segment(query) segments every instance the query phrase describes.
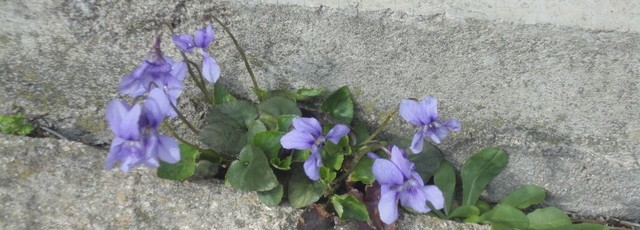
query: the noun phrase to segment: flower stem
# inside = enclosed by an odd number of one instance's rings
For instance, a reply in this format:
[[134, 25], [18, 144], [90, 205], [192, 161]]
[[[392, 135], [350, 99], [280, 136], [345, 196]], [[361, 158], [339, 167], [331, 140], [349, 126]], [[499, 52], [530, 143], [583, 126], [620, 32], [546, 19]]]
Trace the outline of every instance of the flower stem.
[[[194, 71], [193, 70], [192, 65], [197, 67], [197, 64], [187, 58], [186, 54], [184, 52], [180, 51], [181, 54], [187, 65], [187, 68], [190, 76], [196, 85], [201, 91], [206, 99], [213, 105], [215, 104], [214, 99], [206, 88], [202, 74], [199, 68], [194, 68], [197, 70], [198, 74], [199, 75], [196, 75]], [[199, 78], [196, 76], [201, 76]]]
[[254, 94], [255, 92], [258, 97], [259, 101], [263, 101], [263, 96], [260, 92], [262, 91], [259, 87], [255, 76], [246, 56], [244, 51], [229, 28], [216, 17], [212, 15], [211, 17], [219, 24], [223, 27], [224, 31], [229, 35], [241, 57], [250, 76], [253, 86]]
[[177, 114], [179, 119], [188, 126], [188, 128], [192, 130], [196, 135], [200, 133], [199, 132], [186, 118], [178, 109], [173, 103], [169, 103], [174, 110]]
[[391, 119], [398, 111], [398, 109], [394, 109], [394, 110], [388, 113], [383, 122], [362, 144], [363, 146], [368, 144], [383, 130]]

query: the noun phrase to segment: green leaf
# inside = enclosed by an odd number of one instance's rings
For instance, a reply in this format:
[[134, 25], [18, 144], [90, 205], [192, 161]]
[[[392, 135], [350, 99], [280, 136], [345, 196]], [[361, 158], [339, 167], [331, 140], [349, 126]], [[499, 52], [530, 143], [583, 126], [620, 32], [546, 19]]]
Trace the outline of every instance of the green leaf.
[[265, 126], [261, 121], [257, 120], [254, 120], [250, 122], [248, 126], [247, 139], [251, 143], [253, 143], [254, 138], [256, 134], [266, 131], [266, 127]]
[[292, 100], [296, 101], [296, 93], [286, 90], [277, 89], [275, 90], [271, 90], [266, 93], [266, 98], [267, 100], [274, 97], [283, 97]]
[[215, 163], [205, 160], [200, 160], [197, 164], [195, 171], [193, 176], [199, 178], [209, 178], [213, 177], [218, 173], [219, 169], [219, 164]]
[[321, 182], [317, 181], [311, 181], [306, 175], [302, 167], [296, 167], [293, 171], [289, 182], [288, 191], [288, 197], [290, 205], [295, 208], [301, 208], [306, 206], [315, 202], [323, 195], [324, 187]]
[[349, 178], [350, 181], [359, 181], [367, 185], [371, 185], [375, 181], [375, 177], [372, 172], [372, 166], [374, 162], [374, 159], [368, 157], [364, 157], [360, 159], [360, 160], [356, 165], [351, 174]]
[[292, 161], [292, 156], [290, 155], [283, 159], [281, 159], [277, 157], [271, 159], [270, 162], [273, 167], [277, 169], [286, 171], [292, 169], [290, 168]]
[[239, 158], [230, 165], [225, 178], [226, 182], [236, 188], [247, 191], [262, 191], [271, 190], [279, 184], [277, 179], [269, 165], [269, 163], [265, 155], [261, 149], [252, 145], [248, 145], [241, 149]]
[[214, 100], [216, 105], [223, 104], [231, 101], [236, 100], [236, 98], [228, 92], [224, 86], [219, 83], [215, 83], [214, 86]]
[[339, 144], [335, 144], [330, 141], [326, 141], [322, 150], [326, 152], [327, 154], [332, 155], [350, 155], [352, 151], [350, 146], [349, 143], [349, 139], [348, 135], [346, 135], [340, 139], [338, 143]]
[[608, 230], [609, 228], [603, 225], [587, 223], [581, 223], [579, 224], [574, 224], [566, 226], [562, 226], [564, 227], [561, 229], [574, 230]]
[[326, 185], [328, 185], [336, 179], [337, 173], [330, 168], [323, 166], [319, 168], [320, 180]]
[[264, 122], [268, 126], [270, 130], [278, 130], [279, 117], [282, 115], [295, 115], [300, 116], [301, 112], [296, 103], [296, 102], [291, 99], [279, 96], [275, 96], [264, 101], [258, 105], [258, 111], [260, 115], [260, 120]]
[[249, 143], [247, 137], [248, 129], [248, 125], [258, 117], [257, 111], [253, 105], [246, 101], [240, 100], [234, 100], [226, 103], [214, 106], [208, 116], [208, 124], [201, 130], [200, 137], [203, 143], [220, 152], [236, 156], [245, 145]]
[[484, 221], [489, 221], [492, 225], [496, 225], [500, 226], [503, 225], [508, 227], [512, 229], [514, 228], [521, 229], [527, 229], [529, 225], [529, 221], [526, 215], [521, 211], [513, 207], [504, 205], [497, 205], [491, 210], [482, 215], [481, 218]]
[[309, 150], [294, 150], [292, 156], [292, 162], [303, 162], [307, 160], [310, 155], [311, 154]]
[[356, 122], [353, 128], [353, 131], [356, 135], [356, 146], [360, 145], [369, 137], [370, 133], [368, 129], [368, 125], [364, 122]]
[[323, 162], [324, 166], [331, 168], [335, 170], [339, 170], [342, 166], [342, 164], [344, 160], [344, 155], [328, 155], [324, 157], [323, 158]]
[[478, 208], [474, 206], [470, 205], [462, 205], [453, 210], [448, 216], [448, 219], [457, 218], [467, 218], [472, 216], [476, 216], [480, 215], [480, 212]]
[[268, 92], [264, 90], [256, 88], [253, 88], [254, 93], [255, 93], [259, 100], [259, 101], [263, 101], [267, 98]]
[[513, 191], [501, 199], [500, 204], [507, 205], [520, 209], [525, 209], [534, 204], [538, 204], [544, 200], [546, 195], [545, 190], [537, 186], [533, 185], [525, 185]]
[[482, 214], [492, 209], [491, 205], [486, 201], [484, 200], [478, 200], [475, 205], [480, 211], [481, 215]]
[[481, 193], [492, 179], [500, 173], [506, 166], [508, 162], [508, 155], [503, 150], [496, 148], [485, 148], [472, 156], [464, 163], [461, 174], [463, 189], [463, 205], [474, 205], [478, 199]]
[[444, 211], [445, 209], [445, 214], [449, 215], [452, 210], [451, 210], [454, 200], [456, 181], [456, 176], [454, 167], [450, 163], [446, 161], [442, 161], [439, 167], [434, 176], [434, 182], [437, 187], [441, 190], [444, 196], [445, 204]]
[[0, 115], [0, 132], [7, 134], [14, 135], [18, 135], [25, 136], [30, 134], [34, 129], [33, 125], [28, 122], [22, 114], [15, 115]]
[[301, 101], [305, 101], [315, 97], [318, 97], [324, 95], [325, 91], [320, 89], [313, 89], [303, 88], [296, 91], [296, 95], [295, 96], [296, 100]]
[[569, 217], [561, 210], [557, 208], [553, 207], [548, 207], [546, 208], [537, 209], [527, 215], [529, 222], [529, 229], [536, 230], [540, 230], [559, 229], [567, 225], [571, 225], [572, 223]]
[[180, 154], [180, 160], [174, 164], [170, 164], [160, 160], [160, 165], [157, 169], [156, 173], [158, 177], [165, 179], [173, 180], [177, 181], [181, 181], [185, 180], [193, 175], [195, 171], [196, 165], [196, 159], [199, 153], [196, 149], [186, 144], [181, 143], [179, 144]]
[[273, 159], [278, 157], [279, 150], [281, 149], [280, 139], [286, 134], [282, 132], [270, 131], [265, 131], [256, 134], [253, 139], [253, 144], [263, 150], [268, 159]]
[[442, 152], [434, 146], [432, 145], [425, 144], [422, 152], [415, 154], [408, 154], [408, 159], [415, 164], [415, 169], [424, 181], [425, 183], [429, 181], [431, 177], [435, 174], [438, 169], [443, 158], [442, 156]]
[[335, 120], [339, 123], [349, 125], [353, 119], [354, 113], [354, 104], [348, 87], [344, 86], [336, 91], [325, 100], [321, 107], [322, 111], [327, 113]]
[[251, 141], [249, 142], [252, 143], [254, 138], [256, 134], [261, 133], [267, 131], [267, 129], [265, 125], [259, 120], [252, 120], [248, 125], [247, 139]]
[[283, 187], [280, 183], [276, 187], [270, 190], [266, 191], [258, 191], [257, 194], [260, 201], [261, 201], [268, 206], [272, 206], [273, 207], [279, 205], [283, 197], [284, 189], [283, 191]]
[[278, 117], [278, 131], [283, 132], [288, 132], [292, 124], [292, 120], [297, 117], [298, 117], [298, 115], [294, 115], [288, 114], [290, 115], [282, 115]]
[[348, 194], [342, 195], [335, 195], [331, 197], [331, 202], [333, 206], [341, 220], [347, 220], [368, 221], [369, 217], [367, 209], [365, 205], [353, 196]]
[[482, 221], [482, 220], [479, 215], [474, 215], [472, 216], [471, 216], [463, 220], [463, 222], [468, 223], [478, 223]]

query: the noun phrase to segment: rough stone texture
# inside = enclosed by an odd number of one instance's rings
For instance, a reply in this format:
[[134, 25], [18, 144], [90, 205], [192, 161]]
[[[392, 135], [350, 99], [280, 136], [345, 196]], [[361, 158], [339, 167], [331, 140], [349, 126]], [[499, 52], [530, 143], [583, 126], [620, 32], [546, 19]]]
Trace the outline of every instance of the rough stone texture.
[[[509, 167], [490, 186], [486, 197], [494, 201], [522, 184], [536, 184], [548, 190], [547, 204], [587, 215], [607, 215], [640, 220], [640, 164], [638, 154], [640, 143], [640, 122], [638, 118], [640, 55], [640, 33], [592, 31], [551, 25], [525, 25], [507, 22], [468, 19], [458, 20], [437, 15], [409, 15], [404, 12], [302, 7], [272, 4], [246, 4], [190, 0], [183, 5], [169, 1], [6, 1], [0, 2], [0, 102], [0, 113], [12, 111], [12, 105], [23, 107], [29, 115], [45, 114], [55, 129], [74, 140], [92, 144], [107, 144], [110, 136], [103, 121], [103, 106], [112, 98], [118, 97], [115, 87], [122, 76], [132, 70], [145, 55], [153, 36], [162, 24], [180, 21], [179, 31], [190, 32], [203, 24], [208, 15], [216, 15], [227, 22], [246, 50], [264, 88], [322, 86], [332, 90], [343, 85], [351, 86], [359, 103], [359, 114], [373, 124], [405, 98], [432, 95], [440, 99], [440, 111], [443, 118], [459, 117], [464, 131], [449, 138], [441, 146], [448, 158], [458, 165], [481, 147], [499, 146], [511, 154]], [[222, 83], [245, 96], [249, 95], [250, 83], [244, 67], [227, 36], [218, 31], [218, 39], [211, 51], [223, 66]], [[415, 130], [396, 118], [387, 133], [396, 136], [409, 136]], [[183, 99], [183, 107], [198, 110], [188, 99]], [[164, 46], [168, 54], [176, 54], [168, 41]], [[193, 92], [187, 92], [184, 98], [195, 98]]]
[[584, 28], [611, 31], [627, 31], [640, 32], [640, 1], [598, 0], [585, 1], [579, 0], [537, 0], [533, 1], [523, 0], [378, 0], [374, 1], [358, 0], [245, 0], [251, 2], [287, 4], [315, 7], [322, 5], [337, 8], [347, 8], [364, 11], [373, 10], [386, 10], [401, 11], [416, 15], [428, 15], [441, 14], [448, 18], [465, 18], [514, 21], [527, 24], [547, 23], [566, 26], [576, 26]]
[[[102, 161], [106, 151], [75, 142], [50, 139], [37, 139], [4, 135], [0, 135], [0, 144], [3, 148], [0, 153], [0, 228], [5, 229], [294, 229], [301, 211], [284, 205], [273, 208], [263, 205], [254, 193], [245, 193], [226, 186], [219, 181], [204, 180], [182, 183], [159, 179], [155, 175], [154, 171], [149, 169], [138, 169], [126, 174], [114, 170], [105, 172], [102, 168]], [[427, 217], [419, 218], [411, 215], [400, 221], [411, 230], [413, 226], [431, 229], [449, 229], [454, 226], [463, 229], [489, 229], [485, 226], [462, 224]]]
[[237, 229], [241, 228], [256, 229], [291, 229], [295, 224], [300, 211], [287, 206], [270, 208], [260, 203], [255, 194], [240, 192], [217, 181], [199, 181], [191, 183], [174, 182], [157, 178], [154, 171], [149, 169], [140, 169], [127, 174], [116, 171], [104, 171], [102, 160], [105, 155], [105, 151], [74, 142], [49, 139], [35, 139], [1, 135], [0, 142], [3, 148], [0, 158], [1, 181], [0, 192], [0, 216], [4, 229], [132, 229]]

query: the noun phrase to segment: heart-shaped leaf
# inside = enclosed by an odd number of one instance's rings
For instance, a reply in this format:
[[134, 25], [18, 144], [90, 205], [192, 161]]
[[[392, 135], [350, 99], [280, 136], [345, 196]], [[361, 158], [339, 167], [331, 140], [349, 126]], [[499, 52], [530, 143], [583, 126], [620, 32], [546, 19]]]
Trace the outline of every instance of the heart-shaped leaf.
[[268, 159], [273, 159], [278, 157], [279, 150], [281, 149], [280, 139], [286, 134], [282, 132], [270, 131], [265, 131], [256, 134], [253, 139], [253, 144], [258, 147], [262, 149], [265, 153]]
[[288, 197], [290, 205], [295, 208], [301, 208], [313, 203], [317, 201], [321, 197], [323, 193], [324, 187], [321, 182], [317, 181], [311, 181], [306, 175], [301, 167], [296, 167], [293, 171], [289, 182], [288, 191]]
[[181, 143], [179, 144], [180, 154], [180, 160], [174, 164], [170, 164], [160, 160], [160, 165], [157, 170], [156, 173], [158, 177], [171, 180], [180, 181], [186, 180], [194, 174], [196, 166], [196, 159], [199, 153], [196, 149], [186, 144]]
[[280, 183], [276, 187], [270, 190], [266, 191], [258, 191], [257, 193], [259, 200], [266, 204], [266, 205], [274, 207], [275, 206], [279, 205], [283, 197], [284, 192], [283, 187]]
[[349, 125], [353, 119], [354, 115], [354, 103], [352, 98], [348, 87], [344, 86], [337, 90], [326, 99], [322, 105], [321, 108], [322, 111], [327, 113], [335, 120], [339, 123]]
[[243, 147], [248, 143], [247, 134], [249, 129], [248, 125], [258, 117], [257, 111], [251, 103], [241, 100], [234, 100], [226, 103], [214, 106], [208, 116], [208, 124], [201, 130], [200, 139], [208, 146], [217, 151], [231, 155], [237, 155]]
[[239, 158], [230, 165], [225, 178], [226, 182], [236, 188], [247, 191], [264, 191], [271, 190], [279, 184], [277, 179], [272, 170], [269, 166], [269, 162], [261, 149], [252, 145], [248, 145], [241, 149]]
[[279, 96], [275, 96], [264, 101], [258, 105], [258, 111], [260, 116], [260, 120], [264, 122], [268, 126], [270, 130], [278, 130], [279, 117], [282, 115], [293, 115], [300, 116], [301, 112], [296, 103], [296, 102], [291, 99]]

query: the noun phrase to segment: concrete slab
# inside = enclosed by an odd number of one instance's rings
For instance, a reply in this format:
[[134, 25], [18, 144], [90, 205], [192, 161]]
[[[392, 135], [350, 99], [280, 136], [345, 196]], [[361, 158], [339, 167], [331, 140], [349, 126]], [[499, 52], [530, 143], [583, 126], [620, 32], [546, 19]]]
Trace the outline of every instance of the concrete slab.
[[[536, 184], [547, 189], [549, 194], [548, 204], [585, 215], [605, 215], [640, 220], [640, 160], [638, 154], [640, 138], [639, 100], [640, 34], [631, 32], [609, 32], [542, 24], [527, 25], [510, 22], [451, 18], [440, 15], [417, 15], [394, 10], [368, 11], [351, 8], [311, 7], [255, 3], [248, 4], [204, 1], [174, 2], [145, 0], [132, 2], [54, 0], [48, 1], [0, 2], [0, 58], [0, 112], [5, 113], [19, 105], [30, 115], [43, 114], [60, 132], [74, 140], [92, 144], [109, 143], [110, 134], [102, 120], [104, 104], [117, 96], [115, 86], [145, 55], [152, 37], [162, 25], [180, 19], [179, 31], [189, 32], [203, 25], [207, 15], [216, 15], [228, 23], [247, 51], [263, 86], [269, 88], [323, 86], [330, 89], [349, 84], [356, 93], [360, 115], [373, 124], [405, 98], [430, 95], [440, 98], [440, 110], [443, 118], [456, 117], [462, 121], [464, 131], [445, 141], [441, 146], [450, 160], [459, 165], [476, 150], [488, 146], [502, 147], [511, 154], [510, 165], [490, 186], [487, 198], [495, 200], [522, 184]], [[250, 84], [243, 66], [226, 35], [219, 32], [218, 41], [211, 51], [223, 66], [222, 82], [243, 95], [248, 95]], [[392, 136], [410, 136], [414, 129], [396, 118], [388, 134]], [[196, 117], [199, 106], [188, 99], [196, 97], [193, 91], [185, 93], [182, 104]], [[163, 45], [168, 54], [175, 54], [170, 43]]]
[[640, 32], [640, 3], [636, 1], [602, 0], [583, 1], [579, 0], [538, 0], [534, 1], [520, 0], [424, 0], [417, 1], [413, 0], [378, 0], [374, 1], [358, 0], [250, 0], [246, 2], [259, 3], [269, 3], [286, 4], [313, 7], [325, 6], [333, 8], [343, 8], [351, 10], [368, 11], [381, 11], [388, 10], [405, 12], [412, 15], [421, 15], [426, 16], [440, 14], [452, 19], [464, 19], [501, 20], [517, 22], [527, 24], [538, 24], [545, 23], [557, 25], [578, 27], [595, 30]]
[[[283, 205], [276, 207], [269, 207], [262, 204], [254, 193], [241, 192], [225, 185], [219, 180], [201, 180], [182, 183], [159, 179], [155, 175], [155, 170], [140, 168], [127, 174], [122, 173], [116, 170], [106, 171], [102, 169], [105, 151], [76, 142], [50, 139], [40, 139], [0, 135], [0, 180], [0, 228], [5, 229], [294, 229], [302, 210]], [[455, 223], [434, 218], [403, 215], [399, 222], [406, 229], [489, 229], [488, 226]], [[351, 229], [348, 224], [342, 228]]]

